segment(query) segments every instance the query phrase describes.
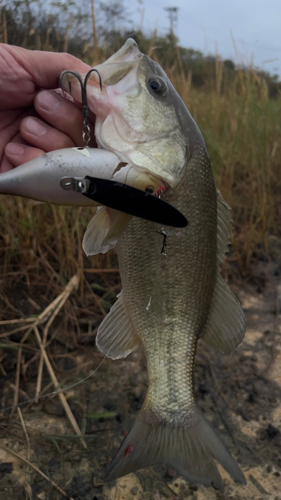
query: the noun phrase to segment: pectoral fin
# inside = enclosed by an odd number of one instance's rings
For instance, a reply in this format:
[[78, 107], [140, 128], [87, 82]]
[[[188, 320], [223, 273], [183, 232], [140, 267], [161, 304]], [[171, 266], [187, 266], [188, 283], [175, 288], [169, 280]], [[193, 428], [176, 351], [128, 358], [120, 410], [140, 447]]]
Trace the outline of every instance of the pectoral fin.
[[101, 353], [114, 359], [118, 359], [122, 357], [125, 357], [133, 351], [140, 343], [140, 339], [134, 329], [133, 325], [127, 312], [122, 293], [121, 292], [117, 301], [112, 307], [107, 315], [102, 322], [98, 330], [96, 341], [96, 344]]
[[119, 211], [105, 207], [99, 207], [89, 224], [83, 238], [82, 245], [83, 249], [87, 256], [91, 255], [95, 255], [99, 253], [105, 253], [110, 249], [114, 248], [120, 235], [125, 229], [131, 217], [131, 216]]

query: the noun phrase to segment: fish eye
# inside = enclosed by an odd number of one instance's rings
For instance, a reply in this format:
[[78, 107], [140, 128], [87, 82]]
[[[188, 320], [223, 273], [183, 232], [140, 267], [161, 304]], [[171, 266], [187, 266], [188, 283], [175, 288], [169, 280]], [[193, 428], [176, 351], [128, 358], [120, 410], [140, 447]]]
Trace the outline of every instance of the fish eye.
[[164, 95], [167, 89], [166, 85], [163, 80], [157, 77], [156, 77], [148, 80], [148, 86], [155, 94], [160, 95]]

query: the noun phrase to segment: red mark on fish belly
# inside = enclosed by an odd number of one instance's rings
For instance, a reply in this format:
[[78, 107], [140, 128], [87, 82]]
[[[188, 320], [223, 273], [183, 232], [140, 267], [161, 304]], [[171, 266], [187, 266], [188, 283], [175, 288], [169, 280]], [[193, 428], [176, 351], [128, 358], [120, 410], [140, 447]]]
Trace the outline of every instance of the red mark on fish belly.
[[132, 452], [134, 448], [132, 445], [130, 445], [125, 449], [124, 456], [124, 457], [128, 457]]

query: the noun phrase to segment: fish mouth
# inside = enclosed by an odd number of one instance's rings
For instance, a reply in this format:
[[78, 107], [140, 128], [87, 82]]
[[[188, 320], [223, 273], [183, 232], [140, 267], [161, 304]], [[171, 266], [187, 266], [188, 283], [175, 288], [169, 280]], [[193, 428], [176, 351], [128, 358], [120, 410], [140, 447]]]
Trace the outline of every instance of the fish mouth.
[[[91, 110], [95, 113], [96, 109], [95, 101], [94, 97], [103, 97], [103, 93], [106, 93], [106, 87], [114, 86], [126, 77], [131, 70], [137, 67], [143, 55], [140, 51], [136, 42], [132, 39], [128, 39], [124, 45], [119, 50], [103, 63], [95, 66], [91, 71], [91, 73], [87, 79], [87, 94]], [[77, 75], [79, 75], [84, 83], [86, 75], [80, 75], [79, 73], [66, 71], [62, 73], [60, 80], [60, 85], [63, 91], [70, 93], [73, 98], [81, 102], [81, 88], [77, 79]]]

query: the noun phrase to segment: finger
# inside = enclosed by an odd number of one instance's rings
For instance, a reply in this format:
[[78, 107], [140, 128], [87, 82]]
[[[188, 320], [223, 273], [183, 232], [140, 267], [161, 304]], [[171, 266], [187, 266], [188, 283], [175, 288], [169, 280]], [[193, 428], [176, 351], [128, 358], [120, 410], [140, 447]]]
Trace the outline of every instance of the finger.
[[2, 160], [0, 166], [0, 176], [3, 173], [8, 171], [12, 169], [13, 167], [13, 165], [9, 160], [5, 154], [4, 154], [2, 158]]
[[[70, 137], [76, 146], [83, 146], [82, 134], [83, 124], [83, 116], [81, 110], [74, 103], [55, 92], [49, 91], [41, 91], [36, 96], [34, 104], [35, 108], [38, 113], [45, 121]], [[97, 145], [94, 138], [94, 125], [89, 121], [91, 141], [89, 145], [93, 147]]]
[[2, 165], [2, 171], [10, 170], [11, 168], [16, 167], [20, 165], [36, 158], [46, 153], [41, 149], [32, 147], [21, 143], [12, 142], [7, 144], [5, 150], [6, 161]]
[[[20, 136], [19, 132], [21, 120], [27, 116], [34, 116], [35, 112], [34, 108], [27, 108], [26, 110], [18, 109], [20, 110], [0, 111], [0, 158], [4, 150], [5, 146], [8, 142], [13, 142], [16, 136]], [[16, 140], [16, 142], [23, 142], [21, 138], [21, 140]]]
[[[33, 77], [35, 82], [42, 88], [58, 88], [58, 78], [62, 72], [69, 69], [83, 73], [87, 73], [91, 67], [72, 55], [67, 53], [58, 53], [39, 51], [28, 51], [29, 72]], [[25, 55], [24, 53], [23, 58], [24, 65], [26, 68]]]
[[[0, 168], [0, 173], [3, 173], [12, 169], [15, 165], [10, 161], [10, 157], [6, 155], [5, 147], [7, 146], [7, 143], [6, 146], [4, 144], [2, 158]], [[24, 140], [22, 138], [20, 133], [19, 132], [13, 136], [14, 137], [9, 139], [11, 140], [5, 141], [11, 143], [15, 142], [19, 144], [25, 144]]]
[[28, 117], [23, 119], [20, 125], [20, 131], [23, 138], [29, 143], [33, 146], [37, 148], [42, 149], [46, 152], [59, 149], [67, 148], [76, 146], [71, 138], [67, 135], [44, 122], [34, 117]]
[[[7, 62], [8, 66], [11, 64], [25, 70], [30, 76], [30, 86], [28, 87], [29, 101], [27, 104], [26, 99], [26, 92], [22, 92], [22, 103], [20, 102], [19, 106], [24, 106], [32, 104], [34, 98], [38, 88], [53, 89], [59, 87], [59, 78], [61, 73], [66, 70], [77, 71], [83, 73], [87, 73], [91, 67], [89, 66], [70, 54], [28, 50], [20, 47], [10, 46], [6, 44], [0, 44], [3, 59]], [[18, 99], [20, 100], [21, 95], [18, 95]]]

